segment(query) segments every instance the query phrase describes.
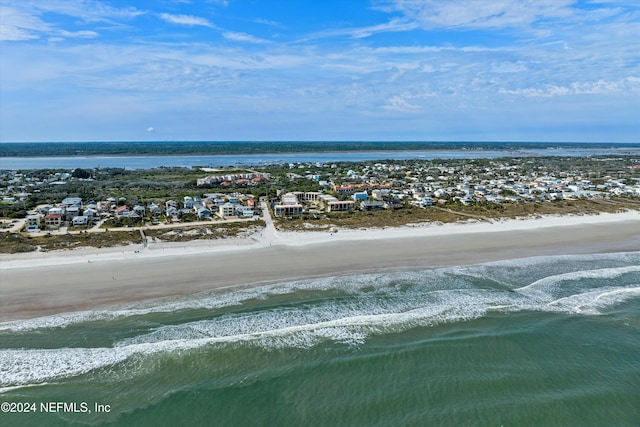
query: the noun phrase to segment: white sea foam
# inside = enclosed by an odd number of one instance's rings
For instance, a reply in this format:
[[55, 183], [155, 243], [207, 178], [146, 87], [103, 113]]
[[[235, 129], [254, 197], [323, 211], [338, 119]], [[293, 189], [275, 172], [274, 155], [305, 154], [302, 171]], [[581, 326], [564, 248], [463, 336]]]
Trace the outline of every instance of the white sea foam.
[[631, 298], [635, 298], [640, 296], [640, 287], [636, 286], [637, 287], [618, 289], [613, 289], [609, 291], [603, 292], [598, 295], [591, 301], [582, 305], [576, 306], [576, 310], [582, 311], [588, 308], [596, 309], [597, 310], [619, 304], [626, 301]]
[[[288, 347], [308, 348], [327, 341], [356, 345], [365, 341], [369, 336], [401, 332], [418, 326], [429, 326], [478, 318], [490, 311], [513, 312], [528, 310], [597, 313], [593, 308], [599, 305], [606, 305], [640, 295], [640, 287], [626, 289], [610, 288], [564, 298], [545, 305], [533, 302], [516, 293], [484, 290], [437, 291], [431, 301], [402, 301], [398, 304], [376, 305], [375, 301], [359, 304], [348, 304], [343, 307], [327, 304], [312, 308], [276, 309], [178, 325], [161, 327], [150, 333], [116, 342], [114, 347], [89, 348], [33, 349], [9, 349], [0, 351], [1, 386], [8, 387], [54, 381], [59, 379], [77, 376], [120, 363], [125, 363], [134, 356], [147, 357], [154, 354], [195, 349], [210, 345], [253, 345], [268, 349]], [[397, 310], [414, 305], [412, 309], [405, 311]]]
[[620, 302], [634, 295], [633, 288], [631, 290], [626, 288], [622, 289], [615, 287], [606, 287], [594, 291], [582, 293], [560, 298], [549, 302], [547, 306], [551, 311], [572, 312], [586, 314], [599, 314], [598, 308], [604, 307], [609, 304], [603, 302], [598, 304], [599, 298], [608, 295], [617, 295], [621, 297], [615, 300], [611, 299], [610, 303]]
[[526, 286], [515, 289], [515, 291], [524, 292], [542, 289], [548, 289], [553, 287], [562, 282], [576, 282], [585, 279], [611, 279], [616, 278], [628, 273], [640, 272], [640, 266], [624, 266], [626, 267], [607, 268], [578, 271], [549, 276], [545, 277]]

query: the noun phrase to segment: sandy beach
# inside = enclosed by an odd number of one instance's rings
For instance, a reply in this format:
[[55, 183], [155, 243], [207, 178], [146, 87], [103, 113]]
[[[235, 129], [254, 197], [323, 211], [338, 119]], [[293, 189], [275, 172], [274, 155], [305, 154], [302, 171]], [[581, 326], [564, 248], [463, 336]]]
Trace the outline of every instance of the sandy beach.
[[229, 239], [171, 244], [152, 244], [145, 249], [140, 245], [97, 250], [89, 248], [53, 253], [35, 253], [0, 256], [0, 320], [31, 317], [92, 308], [159, 297], [189, 294], [219, 287], [266, 283], [306, 277], [316, 277], [404, 268], [425, 268], [452, 265], [462, 265], [535, 256], [640, 251], [640, 211], [592, 216], [568, 216], [467, 223], [419, 225], [388, 229], [341, 230], [336, 233], [323, 232], [289, 233], [277, 232], [269, 227], [259, 234], [245, 239]]

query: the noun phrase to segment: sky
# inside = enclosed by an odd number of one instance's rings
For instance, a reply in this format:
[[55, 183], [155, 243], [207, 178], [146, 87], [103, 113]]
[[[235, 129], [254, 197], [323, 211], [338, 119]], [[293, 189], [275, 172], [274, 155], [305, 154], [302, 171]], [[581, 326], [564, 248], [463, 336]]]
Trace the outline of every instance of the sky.
[[97, 0], [1, 0], [0, 5], [0, 142], [44, 141], [305, 140], [621, 142], [640, 142], [640, 0], [206, 0], [107, 1]]

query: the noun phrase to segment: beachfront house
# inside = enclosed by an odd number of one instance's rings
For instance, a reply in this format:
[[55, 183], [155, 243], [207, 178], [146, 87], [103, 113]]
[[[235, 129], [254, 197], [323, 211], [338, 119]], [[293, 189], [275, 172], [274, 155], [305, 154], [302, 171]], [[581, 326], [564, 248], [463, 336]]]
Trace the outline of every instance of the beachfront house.
[[403, 208], [403, 204], [399, 202], [391, 200], [386, 200], [383, 202], [383, 207], [386, 209], [399, 209]]
[[362, 201], [361, 201], [359, 206], [362, 211], [380, 210], [384, 209], [384, 205], [383, 202], [376, 200], [364, 200]]
[[302, 213], [303, 209], [302, 205], [297, 204], [295, 205], [275, 205], [273, 208], [274, 216], [279, 217], [298, 215]]
[[127, 206], [118, 206], [120, 207], [116, 208], [114, 212], [116, 217], [119, 218], [124, 218], [129, 216], [130, 212]]
[[303, 212], [303, 207], [300, 203], [297, 194], [293, 193], [287, 193], [281, 196], [281, 203], [273, 206], [274, 215], [278, 217], [298, 215]]
[[160, 206], [155, 203], [151, 203], [148, 207], [149, 211], [151, 215], [159, 215], [161, 214], [161, 210]]
[[334, 200], [336, 201], [331, 201], [328, 203], [327, 212], [343, 212], [350, 211], [354, 210], [355, 204], [353, 201], [344, 201]]
[[235, 215], [235, 205], [231, 203], [227, 202], [219, 206], [219, 215], [223, 216], [224, 217], [230, 217]]
[[194, 202], [193, 198], [189, 196], [185, 196], [183, 199], [183, 204], [185, 209], [192, 209], [194, 206]]
[[36, 214], [34, 215], [28, 215], [26, 219], [26, 227], [27, 231], [31, 231], [38, 230], [44, 217], [42, 214]]
[[48, 214], [44, 216], [45, 224], [48, 227], [55, 228], [59, 228], [62, 224], [63, 220], [62, 219], [62, 215], [60, 214]]
[[179, 211], [177, 208], [177, 207], [169, 205], [168, 207], [167, 205], [166, 212], [167, 216], [169, 216], [173, 219], [177, 219], [179, 216]]
[[141, 217], [144, 217], [146, 213], [146, 210], [144, 206], [140, 205], [136, 205], [135, 207], [134, 205], [133, 212], [134, 212]]
[[137, 221], [143, 218], [135, 211], [130, 211], [128, 218], [132, 220]]
[[89, 218], [85, 216], [75, 216], [72, 220], [72, 225], [75, 226], [87, 226], [88, 224], [88, 220]]
[[61, 207], [54, 207], [49, 209], [48, 214], [57, 215], [63, 216], [65, 212], [65, 209]]
[[69, 206], [65, 208], [65, 220], [70, 221], [75, 217], [80, 215], [80, 207], [73, 205], [74, 206]]
[[235, 207], [236, 214], [237, 216], [243, 218], [253, 218], [254, 214], [254, 213], [253, 209], [247, 206], [243, 206], [239, 205]]
[[198, 219], [203, 219], [210, 218], [211, 216], [211, 211], [203, 206], [199, 206], [201, 207], [197, 208], [196, 213]]

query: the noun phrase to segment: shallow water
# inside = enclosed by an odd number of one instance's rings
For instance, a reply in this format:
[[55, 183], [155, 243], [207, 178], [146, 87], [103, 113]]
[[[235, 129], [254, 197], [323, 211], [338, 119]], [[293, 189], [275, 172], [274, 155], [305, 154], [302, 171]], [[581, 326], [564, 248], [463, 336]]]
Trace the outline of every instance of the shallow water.
[[[111, 310], [76, 312], [0, 324], [0, 400], [14, 406], [36, 403], [34, 413], [0, 413], [2, 425], [52, 425], [113, 423], [117, 425], [364, 425], [638, 425], [640, 409], [640, 252], [633, 253], [534, 258], [409, 272], [355, 275], [217, 290], [188, 297], [157, 300], [115, 307]], [[68, 403], [60, 412], [52, 413], [46, 401]], [[97, 413], [95, 404], [108, 405], [110, 411]]]

